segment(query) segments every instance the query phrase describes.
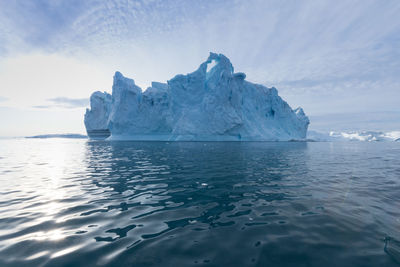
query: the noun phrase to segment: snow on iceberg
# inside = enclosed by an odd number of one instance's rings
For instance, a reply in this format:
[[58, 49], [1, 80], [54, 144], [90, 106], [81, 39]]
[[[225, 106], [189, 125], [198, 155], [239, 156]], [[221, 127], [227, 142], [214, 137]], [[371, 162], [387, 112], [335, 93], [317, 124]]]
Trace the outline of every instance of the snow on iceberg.
[[90, 137], [97, 137], [103, 133], [105, 138], [109, 130], [110, 139], [138, 140], [205, 141], [275, 141], [304, 140], [306, 136], [309, 120], [301, 108], [294, 110], [279, 96], [276, 89], [246, 81], [245, 73], [235, 73], [232, 65], [228, 58], [221, 54], [210, 53], [209, 58], [195, 71], [186, 75], [177, 75], [166, 83], [153, 82], [144, 92], [135, 84], [134, 80], [124, 77], [119, 71], [115, 73], [112, 89], [112, 96], [106, 93], [96, 92], [91, 95], [91, 108], [86, 110], [85, 119], [85, 126]]

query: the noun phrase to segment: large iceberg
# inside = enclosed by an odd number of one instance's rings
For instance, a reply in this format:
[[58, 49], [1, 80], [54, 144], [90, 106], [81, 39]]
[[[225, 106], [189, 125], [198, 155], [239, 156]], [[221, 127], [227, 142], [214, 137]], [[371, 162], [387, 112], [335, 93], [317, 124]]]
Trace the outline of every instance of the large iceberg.
[[232, 65], [228, 58], [221, 54], [210, 53], [209, 58], [195, 71], [186, 75], [177, 75], [166, 83], [153, 82], [144, 92], [135, 84], [134, 80], [124, 77], [120, 72], [115, 72], [112, 90], [112, 94], [97, 92], [93, 93], [90, 99], [91, 107], [86, 112], [84, 121], [89, 137], [106, 136], [110, 135], [109, 139], [141, 140], [188, 141], [274, 141], [303, 140], [306, 136], [309, 120], [301, 108], [293, 110], [278, 94], [276, 89], [246, 81], [245, 73], [235, 73]]

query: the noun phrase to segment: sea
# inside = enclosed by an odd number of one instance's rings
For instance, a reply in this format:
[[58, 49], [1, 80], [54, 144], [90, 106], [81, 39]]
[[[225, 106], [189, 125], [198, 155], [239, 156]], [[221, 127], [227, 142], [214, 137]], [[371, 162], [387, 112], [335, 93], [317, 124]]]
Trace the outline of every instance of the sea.
[[400, 142], [158, 142], [92, 141], [85, 139], [37, 139], [15, 138], [0, 140], [0, 266], [249, 266], [400, 266]]

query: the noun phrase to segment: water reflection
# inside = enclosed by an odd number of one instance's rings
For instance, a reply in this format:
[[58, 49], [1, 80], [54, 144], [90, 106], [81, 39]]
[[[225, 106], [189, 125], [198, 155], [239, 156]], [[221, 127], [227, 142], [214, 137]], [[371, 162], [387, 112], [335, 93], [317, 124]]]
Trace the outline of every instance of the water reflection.
[[108, 213], [112, 211], [119, 218], [112, 229], [106, 229], [94, 239], [99, 242], [113, 242], [127, 237], [133, 241], [128, 247], [132, 249], [143, 241], [153, 239], [178, 229], [189, 228], [185, 231], [206, 231], [211, 228], [232, 227], [243, 230], [248, 227], [268, 224], [273, 220], [281, 224], [286, 223], [276, 206], [272, 207], [271, 202], [283, 202], [287, 199], [296, 198], [301, 191], [294, 192], [290, 188], [299, 188], [304, 185], [293, 175], [307, 174], [307, 143], [193, 143], [189, 142], [173, 143], [147, 142], [87, 142], [86, 149], [87, 179], [93, 183], [94, 187], [89, 187], [89, 192], [102, 192], [102, 200], [94, 199], [92, 203], [103, 204], [96, 209], [83, 213], [82, 216], [89, 216], [96, 213]]
[[394, 242], [384, 248], [383, 236], [390, 236], [397, 240], [398, 219], [399, 212], [395, 204], [400, 183], [395, 175], [398, 170], [400, 149], [382, 145], [371, 148], [372, 144], [285, 143], [173, 142], [113, 142], [80, 140], [49, 142], [29, 140], [30, 150], [26, 148], [26, 143], [15, 143], [6, 150], [8, 156], [0, 159], [0, 169], [12, 179], [0, 180], [2, 187], [0, 198], [0, 265], [20, 266], [24, 264], [57, 266], [72, 265], [147, 265], [180, 266], [203, 265], [223, 266], [268, 265], [291, 266], [301, 264], [333, 266], [327, 254], [341, 259], [340, 265], [389, 265], [397, 263], [393, 260]]

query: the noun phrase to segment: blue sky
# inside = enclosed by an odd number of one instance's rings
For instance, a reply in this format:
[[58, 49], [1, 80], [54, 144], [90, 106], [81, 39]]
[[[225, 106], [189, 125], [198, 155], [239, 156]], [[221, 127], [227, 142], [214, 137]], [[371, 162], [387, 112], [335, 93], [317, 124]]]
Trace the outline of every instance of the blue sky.
[[[134, 79], [144, 90], [153, 81], [166, 81], [176, 74], [192, 72], [207, 56], [210, 51], [222, 53], [230, 58], [236, 71], [246, 72], [248, 80], [277, 88], [281, 96], [293, 107], [302, 106], [311, 118], [310, 128], [329, 131], [357, 124], [357, 129], [400, 130], [400, 0], [372, 1], [270, 1], [262, 0], [228, 1], [155, 0], [141, 1], [134, 0], [92, 1], [58, 0], [12, 1], [0, 0], [0, 125], [0, 135], [24, 135], [61, 132], [84, 132], [83, 115], [90, 93], [96, 90], [111, 91], [112, 75], [117, 70]], [[369, 115], [377, 122], [382, 121], [386, 123], [367, 123]], [[341, 118], [346, 118], [346, 123], [341, 124]]]

